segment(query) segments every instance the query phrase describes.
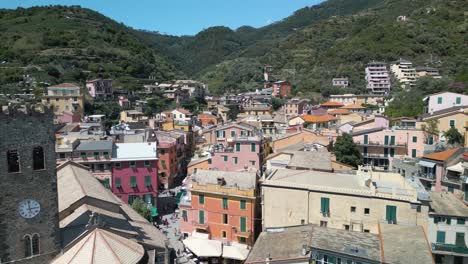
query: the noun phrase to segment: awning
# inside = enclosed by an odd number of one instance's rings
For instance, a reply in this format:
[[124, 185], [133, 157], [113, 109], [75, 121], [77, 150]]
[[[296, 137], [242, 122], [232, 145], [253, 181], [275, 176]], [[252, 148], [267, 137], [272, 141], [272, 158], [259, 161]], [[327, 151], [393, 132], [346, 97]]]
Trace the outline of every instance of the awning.
[[422, 160], [420, 162], [419, 160], [419, 165], [425, 167], [432, 168], [437, 164], [435, 163]]
[[237, 260], [244, 261], [247, 257], [249, 253], [249, 250], [244, 246], [245, 247], [235, 246], [223, 246], [223, 250], [222, 257], [224, 258]]
[[464, 169], [461, 162], [458, 162], [460, 163], [454, 165], [447, 168], [447, 170], [453, 171], [461, 173], [463, 173]]
[[192, 237], [190, 237], [184, 240], [183, 241], [184, 245], [192, 252], [197, 256], [200, 257], [220, 257], [222, 253], [222, 243], [219, 241], [200, 238]]

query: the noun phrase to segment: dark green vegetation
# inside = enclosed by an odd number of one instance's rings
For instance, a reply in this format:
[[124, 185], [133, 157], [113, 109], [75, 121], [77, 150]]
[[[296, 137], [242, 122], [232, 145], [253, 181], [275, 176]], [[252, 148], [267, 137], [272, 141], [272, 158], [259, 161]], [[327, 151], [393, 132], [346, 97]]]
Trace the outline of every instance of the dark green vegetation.
[[333, 147], [333, 150], [336, 156], [337, 161], [356, 167], [362, 164], [362, 157], [356, 145], [353, 141], [352, 136], [344, 132], [343, 135], [337, 137], [336, 142]]
[[462, 145], [464, 141], [464, 137], [463, 136], [456, 128], [453, 127], [448, 130], [448, 131], [444, 133], [444, 135], [447, 139], [449, 144], [460, 144]]
[[[111, 20], [93, 11], [76, 7], [54, 7], [8, 10], [0, 11], [0, 61], [8, 61], [0, 66], [0, 84], [16, 83], [24, 73], [31, 74], [40, 81], [53, 83], [63, 81], [82, 82], [101, 73], [105, 76], [116, 78], [117, 87], [127, 90], [138, 90], [150, 75], [157, 81], [164, 81], [176, 78], [200, 79], [208, 84], [212, 93], [252, 90], [262, 86], [262, 71], [264, 64], [273, 65], [277, 78], [288, 79], [293, 83], [293, 91], [307, 97], [313, 94], [325, 95], [345, 92], [329, 86], [333, 77], [345, 76], [350, 79], [351, 87], [346, 92], [364, 93], [364, 67], [369, 60], [394, 61], [401, 57], [412, 61], [417, 67], [426, 65], [438, 68], [444, 77], [444, 84], [433, 82], [440, 89], [447, 89], [445, 85], [455, 81], [466, 83], [468, 78], [466, 34], [467, 23], [464, 14], [465, 1], [415, 0], [329, 0], [319, 5], [300, 9], [286, 19], [258, 29], [246, 26], [234, 30], [224, 27], [212, 27], [193, 36], [174, 37], [152, 32], [134, 30]], [[407, 111], [396, 105], [391, 115], [413, 115], [420, 112], [419, 101]], [[396, 95], [407, 100], [417, 98], [413, 96], [405, 96], [396, 89]], [[431, 90], [416, 91], [419, 100]], [[397, 21], [397, 16], [406, 16], [408, 21]]]
[[87, 78], [94, 78], [100, 73], [107, 77], [116, 79], [116, 85], [129, 90], [135, 90], [140, 88], [142, 82], [150, 76], [159, 81], [174, 78], [175, 72], [172, 66], [168, 63], [154, 50], [143, 44], [131, 34], [132, 30], [112, 20], [93, 11], [76, 7], [67, 7], [53, 6], [11, 10], [0, 10], [0, 63], [0, 81], [4, 90], [10, 90], [23, 74], [28, 74], [35, 77], [36, 81], [44, 85], [67, 81], [81, 83]]

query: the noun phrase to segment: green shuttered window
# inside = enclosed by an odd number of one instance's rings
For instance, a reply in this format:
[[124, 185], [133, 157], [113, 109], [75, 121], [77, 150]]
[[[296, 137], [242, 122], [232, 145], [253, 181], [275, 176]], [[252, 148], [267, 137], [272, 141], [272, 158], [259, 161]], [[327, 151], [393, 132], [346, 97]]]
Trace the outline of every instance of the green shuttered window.
[[228, 209], [228, 199], [227, 198], [223, 198], [222, 201], [222, 205], [223, 209]]
[[121, 178], [119, 177], [118, 176], [115, 180], [115, 187], [117, 188], [121, 188]]
[[204, 204], [204, 195], [199, 195], [199, 204]]
[[397, 222], [397, 207], [395, 206], [387, 205], [386, 208], [386, 217], [387, 223], [392, 224], [396, 224]]
[[148, 187], [152, 186], [151, 181], [151, 177], [149, 176], [145, 176], [145, 186]]
[[246, 218], [244, 217], [240, 217], [240, 231], [242, 232], [246, 232]]
[[130, 187], [132, 188], [136, 188], [137, 186], [136, 176], [131, 176], [130, 179]]
[[200, 224], [204, 224], [204, 211], [199, 211], [199, 222]]
[[244, 200], [240, 200], [240, 209], [242, 210], [246, 210], [246, 201]]
[[324, 214], [329, 214], [330, 208], [329, 209], [330, 203], [329, 198], [326, 198], [322, 197], [321, 200], [321, 213]]
[[445, 243], [445, 232], [443, 231], [437, 231], [437, 235], [436, 242], [439, 243]]

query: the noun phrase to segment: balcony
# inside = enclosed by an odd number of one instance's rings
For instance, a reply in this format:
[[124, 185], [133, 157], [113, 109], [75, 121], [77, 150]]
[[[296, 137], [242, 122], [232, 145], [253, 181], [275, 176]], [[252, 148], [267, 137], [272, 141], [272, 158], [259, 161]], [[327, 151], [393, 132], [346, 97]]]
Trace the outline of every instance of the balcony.
[[364, 153], [361, 155], [365, 158], [372, 158], [387, 159], [392, 156], [388, 155], [382, 154], [379, 154]]
[[194, 228], [199, 229], [208, 230], [209, 225], [207, 224], [209, 223], [206, 223], [202, 224], [197, 221], [192, 221], [191, 223]]
[[435, 181], [436, 177], [437, 176], [433, 173], [426, 173], [420, 172], [419, 174], [418, 172], [418, 177], [422, 180], [431, 181]]
[[449, 244], [431, 243], [432, 249], [433, 251], [437, 251], [437, 253], [441, 252], [446, 252], [449, 254], [468, 254], [468, 248], [466, 247], [459, 246], [457, 245]]
[[389, 144], [385, 144], [381, 142], [377, 142], [369, 141], [367, 143], [365, 142], [356, 142], [357, 145], [364, 146], [373, 146], [378, 147], [395, 148], [406, 148], [406, 143], [399, 143]]

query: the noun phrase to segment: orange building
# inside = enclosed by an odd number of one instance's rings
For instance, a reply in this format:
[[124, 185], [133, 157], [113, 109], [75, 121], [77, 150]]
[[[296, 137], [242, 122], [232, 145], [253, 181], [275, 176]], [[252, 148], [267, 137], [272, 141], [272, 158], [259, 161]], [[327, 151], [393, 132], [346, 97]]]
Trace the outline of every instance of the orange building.
[[191, 175], [196, 173], [198, 169], [199, 170], [209, 170], [209, 169], [211, 162], [211, 156], [207, 156], [209, 157], [196, 158], [192, 158], [192, 159], [188, 165], [187, 168], [187, 175]]
[[202, 113], [204, 114], [198, 114], [197, 118], [199, 121], [200, 125], [204, 127], [209, 126], [216, 125], [217, 123], [217, 117], [211, 114]]
[[198, 170], [196, 174], [191, 177], [192, 188], [189, 193], [191, 199], [189, 203], [184, 202], [180, 204], [181, 213], [180, 226], [180, 231], [186, 236], [190, 236], [192, 232], [207, 233], [212, 240], [227, 241], [245, 244], [252, 247], [256, 237], [260, 231], [261, 227], [260, 206], [257, 197], [257, 177], [256, 173], [246, 172], [233, 172], [202, 170]]

